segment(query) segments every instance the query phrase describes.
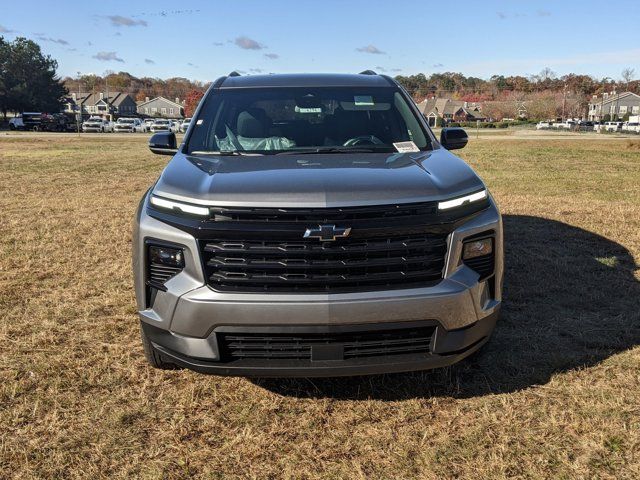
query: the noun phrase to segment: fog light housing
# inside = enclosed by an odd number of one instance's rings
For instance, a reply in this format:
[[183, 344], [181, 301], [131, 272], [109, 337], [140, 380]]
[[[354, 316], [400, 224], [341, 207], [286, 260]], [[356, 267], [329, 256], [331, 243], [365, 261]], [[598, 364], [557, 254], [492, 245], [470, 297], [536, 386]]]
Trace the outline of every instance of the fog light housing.
[[151, 265], [155, 264], [162, 265], [169, 267], [178, 268], [182, 269], [184, 266], [184, 256], [182, 250], [180, 249], [162, 246], [157, 246], [151, 245], [149, 248], [149, 261]]
[[464, 243], [463, 248], [463, 252], [462, 256], [463, 260], [467, 260], [475, 258], [489, 255], [493, 253], [493, 238], [485, 238], [470, 241]]

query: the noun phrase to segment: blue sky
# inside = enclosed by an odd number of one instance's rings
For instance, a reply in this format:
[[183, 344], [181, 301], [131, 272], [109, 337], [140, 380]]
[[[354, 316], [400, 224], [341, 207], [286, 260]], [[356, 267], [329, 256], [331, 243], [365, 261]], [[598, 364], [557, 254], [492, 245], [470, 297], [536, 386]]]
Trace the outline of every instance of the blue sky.
[[233, 70], [249, 73], [290, 72], [355, 72], [371, 68], [394, 75], [454, 71], [486, 78], [493, 74], [534, 74], [547, 67], [561, 75], [569, 72], [619, 78], [623, 68], [630, 67], [640, 76], [640, 0], [621, 0], [614, 3], [591, 0], [528, 1], [524, 0], [445, 1], [415, 0], [352, 1], [322, 0], [165, 1], [161, 0], [52, 2], [48, 0], [3, 3], [0, 19], [0, 34], [9, 40], [21, 35], [38, 41], [46, 52], [59, 61], [59, 72], [61, 76], [126, 70], [137, 76], [171, 77], [180, 76], [207, 82]]

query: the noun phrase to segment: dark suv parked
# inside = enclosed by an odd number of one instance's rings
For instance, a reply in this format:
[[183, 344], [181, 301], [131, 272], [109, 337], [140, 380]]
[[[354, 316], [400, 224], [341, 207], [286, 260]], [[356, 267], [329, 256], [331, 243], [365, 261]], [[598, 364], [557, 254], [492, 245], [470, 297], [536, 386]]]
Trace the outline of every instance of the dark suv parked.
[[485, 185], [467, 164], [449, 152], [467, 144], [466, 132], [458, 128], [444, 129], [438, 142], [408, 94], [393, 79], [369, 71], [354, 75], [337, 74], [240, 76], [236, 72], [215, 81], [203, 98], [179, 147], [174, 132], [160, 132], [149, 140], [152, 152], [174, 156], [154, 185], [143, 197], [135, 220], [133, 263], [144, 350], [151, 365], [162, 368], [187, 367], [198, 371], [229, 375], [286, 376], [331, 376], [419, 370], [453, 364], [480, 348], [489, 338], [499, 314], [502, 293], [503, 255], [501, 216]]

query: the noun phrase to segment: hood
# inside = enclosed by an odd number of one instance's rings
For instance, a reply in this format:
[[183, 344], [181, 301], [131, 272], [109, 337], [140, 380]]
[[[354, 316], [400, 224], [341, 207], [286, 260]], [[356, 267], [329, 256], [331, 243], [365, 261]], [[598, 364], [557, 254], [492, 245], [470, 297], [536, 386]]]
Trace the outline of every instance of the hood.
[[417, 202], [439, 200], [466, 194], [483, 188], [483, 182], [464, 161], [442, 148], [431, 151], [414, 153], [374, 153], [241, 156], [191, 156], [178, 153], [168, 164], [154, 188], [153, 193], [164, 197], [202, 205], [281, 207], [333, 207]]

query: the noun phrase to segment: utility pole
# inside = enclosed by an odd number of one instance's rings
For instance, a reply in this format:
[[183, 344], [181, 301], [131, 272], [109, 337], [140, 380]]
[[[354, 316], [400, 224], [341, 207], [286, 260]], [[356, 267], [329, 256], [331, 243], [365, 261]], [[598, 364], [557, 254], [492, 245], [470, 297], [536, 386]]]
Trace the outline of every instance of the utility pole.
[[565, 114], [566, 96], [566, 91], [567, 87], [565, 82], [563, 90], [562, 116], [562, 121], [565, 122]]
[[76, 104], [78, 108], [78, 113], [77, 111], [76, 118], [77, 129], [78, 137], [80, 134], [80, 126], [82, 115], [82, 105], [80, 93], [80, 87], [81, 83], [80, 82], [81, 74], [78, 70], [77, 75], [78, 73], [78, 94]]
[[108, 73], [105, 79], [106, 96], [105, 100], [107, 105], [107, 120], [111, 121], [111, 107], [109, 101], [109, 96], [108, 77]]

